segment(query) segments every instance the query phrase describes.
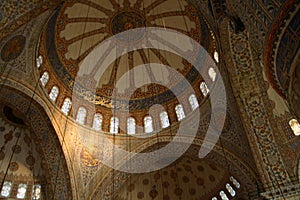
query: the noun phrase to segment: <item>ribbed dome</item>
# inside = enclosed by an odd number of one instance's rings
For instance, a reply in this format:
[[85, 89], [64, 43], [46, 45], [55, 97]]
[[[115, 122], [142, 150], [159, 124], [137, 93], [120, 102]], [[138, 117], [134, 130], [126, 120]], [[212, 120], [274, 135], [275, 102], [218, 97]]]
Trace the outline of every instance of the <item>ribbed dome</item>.
[[[212, 52], [213, 48], [213, 40], [208, 27], [194, 6], [185, 1], [179, 1], [175, 3], [171, 0], [155, 2], [149, 1], [110, 1], [94, 1], [88, 3], [84, 1], [68, 2], [61, 5], [53, 15], [44, 29], [40, 42], [39, 53], [44, 59], [45, 66], [41, 73], [45, 70], [49, 71], [51, 75], [53, 85], [57, 85], [63, 91], [66, 96], [71, 96], [73, 90], [75, 81], [81, 84], [75, 84], [75, 90], [79, 92], [79, 96], [85, 99], [89, 102], [103, 108], [112, 108], [111, 98], [115, 85], [126, 72], [140, 65], [151, 63], [163, 64], [172, 67], [184, 76], [193, 85], [202, 80], [201, 76], [195, 71], [189, 62], [183, 58], [170, 52], [159, 50], [154, 48], [137, 50], [124, 54], [110, 63], [99, 80], [95, 80], [94, 75], [98, 73], [96, 63], [97, 59], [89, 59], [88, 65], [84, 65], [83, 60], [88, 56], [106, 39], [110, 38], [114, 35], [130, 29], [148, 27], [159, 27], [168, 29], [172, 29], [191, 37], [202, 45], [206, 49]], [[163, 104], [172, 101], [175, 97], [168, 89], [171, 87], [179, 87], [180, 80], [177, 80], [168, 70], [155, 68], [151, 67], [130, 73], [125, 82], [118, 89], [117, 93], [121, 96], [129, 90], [134, 89], [135, 91], [131, 97], [130, 110], [136, 110], [147, 109], [156, 104]], [[118, 48], [123, 49], [129, 44], [121, 38], [116, 37]], [[83, 70], [87, 74], [83, 81], [74, 80], [79, 72]], [[153, 83], [139, 87], [144, 82], [168, 82], [168, 87]], [[137, 43], [145, 36], [141, 33], [133, 38], [130, 42]], [[96, 54], [104, 57], [113, 50], [108, 48]], [[90, 93], [90, 88], [96, 88], [96, 94]]]

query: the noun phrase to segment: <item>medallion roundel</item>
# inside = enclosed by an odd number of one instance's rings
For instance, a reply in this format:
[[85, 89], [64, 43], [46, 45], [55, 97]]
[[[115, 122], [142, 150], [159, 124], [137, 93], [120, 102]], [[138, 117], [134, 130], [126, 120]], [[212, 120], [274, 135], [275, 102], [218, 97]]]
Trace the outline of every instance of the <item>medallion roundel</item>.
[[8, 62], [17, 58], [22, 52], [25, 46], [26, 40], [26, 38], [22, 35], [17, 35], [15, 36], [9, 40], [8, 40], [4, 46], [1, 51], [1, 59], [6, 62]]

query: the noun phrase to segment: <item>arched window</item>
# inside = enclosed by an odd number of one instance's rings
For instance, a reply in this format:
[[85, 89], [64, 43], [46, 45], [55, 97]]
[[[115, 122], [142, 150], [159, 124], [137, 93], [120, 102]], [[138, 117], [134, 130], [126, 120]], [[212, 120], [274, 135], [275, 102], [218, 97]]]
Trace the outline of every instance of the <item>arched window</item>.
[[94, 116], [93, 123], [93, 129], [97, 130], [98, 131], [102, 130], [102, 123], [103, 117], [100, 113], [96, 113]]
[[61, 109], [64, 114], [67, 115], [68, 115], [71, 108], [72, 103], [70, 98], [66, 98], [64, 101]]
[[51, 100], [55, 102], [58, 96], [59, 92], [59, 90], [57, 86], [53, 86], [50, 92], [49, 96]]
[[149, 133], [153, 132], [153, 126], [152, 117], [150, 116], [148, 116], [144, 118], [144, 123], [145, 133]]
[[191, 94], [193, 95], [190, 95], [189, 100], [192, 110], [194, 110], [198, 108], [199, 106], [199, 104], [197, 98], [195, 94]]
[[1, 196], [5, 197], [9, 197], [12, 186], [12, 183], [7, 181], [5, 181], [1, 190]]
[[200, 89], [204, 97], [206, 97], [208, 95], [209, 91], [209, 90], [205, 82], [201, 82], [200, 87]]
[[85, 122], [87, 112], [85, 108], [84, 107], [80, 107], [78, 110], [76, 120], [78, 123], [83, 125]]
[[127, 133], [130, 134], [135, 134], [136, 132], [136, 123], [134, 118], [131, 117], [127, 119]]
[[112, 117], [110, 121], [110, 133], [116, 134], [117, 132], [118, 134], [119, 123], [119, 119], [116, 117]]
[[43, 57], [41, 55], [36, 58], [36, 62], [37, 68], [40, 68], [41, 64], [42, 66], [43, 61]]
[[160, 119], [162, 127], [162, 128], [166, 128], [170, 126], [169, 118], [168, 115], [166, 111], [165, 111], [161, 113], [160, 114]]
[[220, 191], [220, 193], [219, 193], [222, 200], [229, 200], [229, 199], [224, 191]]
[[219, 63], [219, 53], [216, 51], [214, 51], [214, 60], [217, 62], [215, 63]]
[[180, 121], [185, 118], [185, 114], [183, 108], [184, 107], [180, 104], [176, 106], [175, 109], [178, 120], [179, 121]]
[[236, 193], [235, 191], [229, 183], [227, 183], [226, 186], [226, 188], [232, 197], [233, 197], [237, 194]]
[[49, 79], [49, 74], [46, 70], [41, 77], [40, 80], [43, 86], [45, 87]]
[[230, 180], [237, 189], [241, 188], [240, 187], [240, 183], [232, 176], [231, 175]]
[[215, 197], [213, 197], [212, 200], [219, 200]]
[[211, 80], [214, 81], [215, 81], [216, 77], [216, 72], [214, 68], [210, 67], [208, 71], [208, 74]]
[[300, 126], [299, 122], [295, 119], [291, 119], [289, 122], [289, 124], [293, 132], [296, 136], [299, 136], [300, 134]]
[[39, 200], [41, 195], [41, 185], [37, 184], [38, 185], [34, 185], [32, 195], [32, 199], [35, 200]]
[[26, 184], [19, 184], [17, 192], [17, 198], [20, 199], [24, 199], [26, 194], [27, 186]]

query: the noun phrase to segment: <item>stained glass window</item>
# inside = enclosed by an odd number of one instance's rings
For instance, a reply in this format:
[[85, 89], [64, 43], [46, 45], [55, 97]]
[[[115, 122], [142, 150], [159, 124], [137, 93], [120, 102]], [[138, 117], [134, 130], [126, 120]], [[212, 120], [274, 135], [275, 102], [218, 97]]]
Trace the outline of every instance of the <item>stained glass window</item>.
[[148, 116], [144, 118], [144, 123], [145, 133], [149, 133], [153, 132], [153, 126], [152, 117], [150, 116]]
[[64, 102], [61, 109], [62, 111], [65, 115], [68, 115], [71, 108], [72, 103], [70, 98], [66, 98], [64, 101]]
[[169, 118], [167, 112], [165, 111], [161, 113], [160, 114], [160, 118], [162, 126], [162, 128], [166, 128], [170, 126]]
[[208, 95], [209, 91], [209, 90], [205, 82], [201, 82], [200, 87], [200, 89], [204, 97], [206, 97]]
[[93, 129], [97, 130], [98, 131], [102, 130], [102, 125], [103, 117], [100, 113], [96, 113], [94, 116], [93, 123]]
[[40, 68], [41, 64], [42, 66], [43, 61], [43, 57], [41, 55], [36, 58], [36, 62], [37, 68]]
[[180, 104], [176, 106], [175, 109], [178, 120], [179, 121], [180, 121], [185, 118], [185, 114], [183, 108], [184, 107]]
[[1, 192], [1, 196], [5, 197], [9, 197], [12, 186], [12, 183], [11, 182], [5, 181], [2, 188]]
[[299, 136], [300, 134], [300, 123], [295, 119], [291, 119], [289, 122], [289, 124], [293, 132], [296, 136]]
[[112, 117], [110, 121], [110, 133], [116, 134], [117, 132], [118, 134], [119, 123], [119, 119], [116, 117]]
[[219, 64], [219, 53], [216, 51], [214, 51], [214, 58], [217, 64], [218, 62]]
[[53, 86], [49, 95], [50, 99], [55, 102], [58, 96], [59, 92], [59, 90], [57, 86]]
[[229, 199], [224, 191], [220, 191], [220, 195], [222, 200], [229, 200]]
[[34, 200], [39, 200], [41, 195], [41, 185], [37, 184], [38, 185], [34, 185], [33, 189], [32, 198]]
[[45, 87], [49, 79], [49, 74], [46, 70], [41, 77], [40, 80], [43, 86]]
[[17, 198], [20, 199], [24, 199], [26, 194], [27, 186], [26, 184], [19, 184], [17, 192]]
[[78, 110], [76, 120], [78, 123], [83, 125], [85, 122], [87, 112], [85, 108], [84, 107], [80, 107]]
[[210, 67], [208, 71], [209, 76], [212, 81], [215, 81], [216, 77], [216, 72], [214, 68]]
[[231, 175], [230, 180], [233, 184], [235, 187], [239, 189], [240, 187], [240, 183], [232, 176]]
[[130, 134], [135, 134], [136, 132], [136, 123], [134, 118], [131, 117], [127, 119], [127, 133]]
[[194, 95], [196, 94], [192, 94], [191, 96], [190, 94], [189, 100], [192, 110], [194, 110], [198, 108], [199, 106], [199, 104], [196, 96]]
[[226, 186], [226, 188], [232, 197], [233, 197], [237, 194], [236, 193], [235, 191], [229, 183], [227, 183]]

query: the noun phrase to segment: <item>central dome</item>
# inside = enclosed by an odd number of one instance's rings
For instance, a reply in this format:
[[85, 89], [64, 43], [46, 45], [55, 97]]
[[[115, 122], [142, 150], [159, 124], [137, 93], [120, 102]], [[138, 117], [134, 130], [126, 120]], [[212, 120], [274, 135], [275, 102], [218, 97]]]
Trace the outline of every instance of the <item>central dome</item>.
[[[182, 99], [187, 99], [192, 94], [182, 82], [187, 80], [201, 101], [201, 92], [199, 86], [203, 79], [196, 69], [184, 58], [174, 53], [152, 47], [148, 48], [135, 49], [126, 53], [122, 53], [131, 45], [141, 43], [145, 38], [154, 42], [156, 46], [169, 45], [195, 55], [195, 46], [182, 42], [180, 46], [174, 46], [175, 43], [168, 38], [150, 38], [144, 30], [155, 27], [165, 30], [174, 30], [191, 38], [198, 43], [212, 55], [215, 49], [213, 34], [193, 4], [186, 0], [176, 2], [172, 0], [158, 1], [153, 2], [132, 0], [119, 2], [106, 0], [102, 1], [75, 1], [62, 3], [55, 11], [45, 26], [41, 35], [38, 49], [40, 72], [42, 77], [46, 72], [46, 77], [50, 79], [49, 83], [43, 83], [48, 94], [54, 87], [55, 91], [60, 93], [55, 101], [61, 109], [66, 98], [70, 103], [74, 96], [85, 101], [83, 104], [88, 113], [91, 107], [95, 108], [95, 112], [104, 113], [111, 112], [112, 108], [128, 110], [134, 115], [144, 116], [154, 104], [161, 104], [166, 111], [168, 106], [178, 104], [178, 96], [182, 96]], [[134, 91], [130, 97], [129, 106], [124, 106], [124, 98], [130, 91]], [[116, 48], [110, 45], [102, 46], [108, 40], [116, 44]], [[102, 62], [109, 56], [113, 57], [110, 63]], [[123, 79], [121, 87], [115, 89], [116, 84]], [[72, 110], [77, 112], [78, 108], [72, 103]], [[156, 64], [170, 67], [171, 68], [155, 67]], [[172, 70], [177, 71], [179, 75], [173, 75]], [[138, 70], [138, 66], [147, 66]], [[174, 89], [180, 94], [173, 94]], [[119, 53], [120, 57], [113, 56]], [[204, 58], [202, 62], [207, 62]]]
[[127, 30], [144, 27], [146, 26], [146, 21], [143, 15], [133, 10], [131, 11], [125, 11], [118, 13], [117, 14], [117, 15], [113, 17], [113, 19], [111, 23], [111, 28], [112, 34], [116, 35], [117, 34]]

